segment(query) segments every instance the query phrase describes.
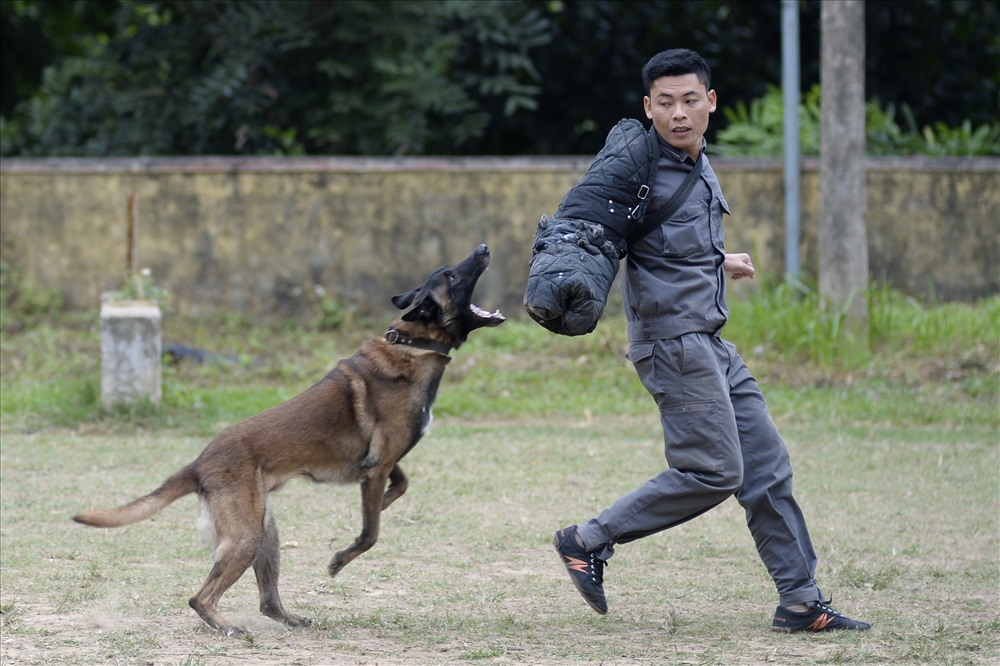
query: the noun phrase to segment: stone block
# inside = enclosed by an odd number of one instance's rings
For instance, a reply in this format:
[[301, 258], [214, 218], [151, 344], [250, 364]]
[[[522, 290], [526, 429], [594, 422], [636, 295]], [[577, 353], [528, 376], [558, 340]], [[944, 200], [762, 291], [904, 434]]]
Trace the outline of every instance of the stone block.
[[158, 305], [142, 302], [104, 302], [100, 313], [102, 368], [101, 397], [103, 407], [110, 408], [118, 404], [133, 404], [147, 399], [156, 406], [160, 404], [162, 396], [162, 356], [161, 313]]

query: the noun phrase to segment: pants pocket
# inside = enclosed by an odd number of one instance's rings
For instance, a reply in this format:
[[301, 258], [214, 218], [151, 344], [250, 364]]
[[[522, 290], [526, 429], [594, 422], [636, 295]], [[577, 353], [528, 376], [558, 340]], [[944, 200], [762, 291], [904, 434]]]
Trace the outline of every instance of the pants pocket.
[[664, 435], [665, 456], [671, 467], [683, 471], [714, 472], [724, 471], [733, 464], [734, 449], [727, 440], [723, 433], [717, 408], [719, 403], [714, 400], [707, 400], [674, 404], [661, 407], [661, 419]]

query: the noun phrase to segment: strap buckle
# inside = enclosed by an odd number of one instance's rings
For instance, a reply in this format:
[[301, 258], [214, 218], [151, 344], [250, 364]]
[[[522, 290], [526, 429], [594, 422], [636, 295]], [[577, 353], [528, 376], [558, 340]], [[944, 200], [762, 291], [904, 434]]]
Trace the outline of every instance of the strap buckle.
[[638, 212], [643, 205], [641, 202], [645, 201], [650, 189], [646, 184], [642, 184], [637, 193], [637, 197], [640, 201], [636, 206], [628, 210], [628, 219], [638, 220], [639, 217]]

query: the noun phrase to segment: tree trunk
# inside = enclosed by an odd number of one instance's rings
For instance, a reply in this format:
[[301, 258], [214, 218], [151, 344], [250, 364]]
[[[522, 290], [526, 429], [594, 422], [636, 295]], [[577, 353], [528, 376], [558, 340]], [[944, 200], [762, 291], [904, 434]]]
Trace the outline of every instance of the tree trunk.
[[839, 0], [821, 2], [821, 134], [819, 232], [819, 289], [822, 300], [829, 306], [846, 312], [849, 320], [862, 334], [867, 328], [867, 291], [869, 270], [865, 218], [867, 200], [865, 174], [865, 104], [864, 93], [865, 33], [863, 0]]

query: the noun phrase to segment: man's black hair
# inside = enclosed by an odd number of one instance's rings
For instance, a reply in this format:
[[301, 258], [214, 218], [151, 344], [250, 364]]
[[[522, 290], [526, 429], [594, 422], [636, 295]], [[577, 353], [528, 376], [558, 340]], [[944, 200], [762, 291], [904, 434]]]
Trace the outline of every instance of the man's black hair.
[[688, 74], [696, 74], [707, 90], [711, 90], [711, 70], [706, 61], [697, 52], [687, 49], [671, 49], [656, 54], [646, 63], [642, 70], [642, 80], [646, 94], [649, 94], [653, 84], [658, 78], [665, 76], [680, 76]]

